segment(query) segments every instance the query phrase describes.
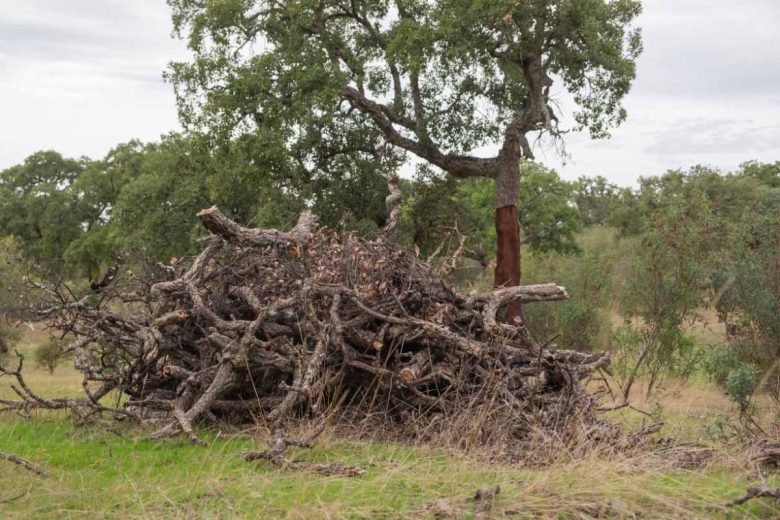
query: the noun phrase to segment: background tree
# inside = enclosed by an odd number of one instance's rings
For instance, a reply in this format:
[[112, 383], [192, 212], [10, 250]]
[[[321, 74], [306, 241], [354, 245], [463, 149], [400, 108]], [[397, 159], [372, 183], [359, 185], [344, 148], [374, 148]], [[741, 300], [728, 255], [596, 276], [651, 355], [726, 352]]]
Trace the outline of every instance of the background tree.
[[780, 188], [780, 160], [773, 163], [761, 163], [757, 161], [749, 161], [741, 164], [739, 175], [755, 178], [764, 185], [773, 188]]
[[[641, 372], [647, 376], [647, 394], [649, 395], [662, 376], [672, 374], [685, 375], [693, 369], [694, 343], [685, 330], [698, 316], [696, 311], [704, 305], [712, 251], [709, 246], [716, 227], [711, 217], [709, 201], [702, 193], [690, 200], [681, 189], [673, 196], [665, 197], [653, 213], [644, 230], [625, 281], [623, 293], [623, 311], [629, 325], [625, 331], [635, 338], [637, 350], [628, 361], [627, 373], [623, 389], [624, 400], [628, 401], [633, 384]], [[630, 324], [635, 316], [641, 319], [635, 326]], [[674, 174], [673, 180], [682, 178]]]
[[124, 185], [138, 174], [145, 147], [136, 141], [114, 147], [103, 160], [95, 161], [85, 158], [77, 160], [65, 158], [55, 151], [43, 151], [30, 155], [23, 163], [0, 172], [0, 223], [4, 233], [15, 237], [20, 248], [28, 260], [38, 264], [43, 271], [69, 276], [97, 277], [104, 266], [115, 261], [121, 241], [111, 226], [114, 207]]
[[[458, 181], [448, 176], [441, 176], [424, 168], [414, 183], [405, 184], [403, 238], [419, 246], [423, 253], [428, 253], [438, 247], [444, 236], [450, 232], [453, 225], [457, 225], [459, 231], [468, 237], [467, 255], [485, 265], [491, 253], [496, 247], [496, 232], [493, 226], [494, 214], [492, 202], [494, 193], [492, 180], [480, 178]], [[518, 201], [521, 240], [534, 251], [545, 252], [575, 253], [579, 251], [574, 236], [581, 229], [579, 213], [572, 203], [572, 184], [560, 179], [557, 173], [535, 163], [528, 163], [521, 180]]]
[[[294, 224], [298, 214], [307, 202], [311, 204], [325, 226], [336, 227], [344, 225], [354, 232], [371, 233], [384, 226], [386, 215], [384, 200], [387, 191], [386, 182], [365, 163], [359, 168], [326, 178], [286, 178], [268, 174], [263, 167], [262, 157], [271, 155], [269, 150], [258, 150], [258, 141], [254, 139], [240, 139], [219, 143], [213, 136], [194, 132], [186, 134], [173, 133], [163, 137], [159, 143], [146, 145], [137, 171], [121, 189], [113, 209], [113, 233], [122, 236], [124, 247], [139, 250], [153, 259], [166, 261], [172, 257], [181, 257], [197, 251], [200, 246], [194, 241], [204, 231], [193, 217], [200, 209], [216, 205], [227, 215], [239, 221], [262, 227], [288, 228]], [[350, 219], [343, 219], [344, 213], [351, 215]]]
[[[521, 160], [534, 157], [526, 134], [538, 132], [560, 136], [550, 91], [556, 79], [571, 94], [576, 107], [576, 129], [589, 129], [594, 137], [603, 137], [626, 117], [621, 103], [635, 75], [635, 60], [641, 49], [639, 32], [629, 26], [641, 10], [638, 0], [547, 0], [543, 1], [405, 0], [277, 0], [273, 2], [170, 0], [176, 32], [187, 39], [195, 60], [173, 65], [169, 74], [176, 87], [183, 123], [208, 128], [228, 138], [251, 133], [269, 149], [285, 149], [288, 159], [269, 168], [298, 180], [330, 173], [333, 167], [355, 169], [355, 160], [371, 160], [378, 142], [386, 142], [458, 178], [487, 177], [495, 180], [495, 221], [497, 241], [496, 285], [517, 285], [520, 279], [519, 234], [517, 207]], [[497, 155], [487, 158], [474, 155], [476, 148], [498, 147]], [[508, 320], [519, 316], [519, 306], [508, 309]]]
[[776, 188], [765, 193], [758, 204], [741, 219], [724, 242], [727, 248], [722, 256], [722, 270], [717, 281], [715, 306], [721, 318], [728, 326], [729, 340], [720, 353], [721, 361], [711, 372], [722, 374], [721, 384], [727, 385], [732, 372], [761, 374], [766, 387], [780, 398], [780, 321], [780, 189]]
[[67, 265], [76, 267], [81, 275], [97, 281], [107, 266], [116, 263], [129, 237], [127, 233], [120, 232], [115, 224], [114, 213], [117, 201], [124, 187], [140, 175], [147, 147], [138, 140], [116, 145], [102, 160], [89, 161], [85, 168], [67, 189], [76, 199], [81, 222], [81, 233], [69, 243], [63, 254], [63, 260]]
[[0, 172], [0, 226], [4, 234], [15, 236], [21, 248], [33, 261], [46, 264], [47, 268], [58, 269], [62, 268], [62, 257], [69, 244], [83, 233], [82, 218], [78, 209], [79, 199], [70, 187], [87, 166], [88, 161], [63, 158], [59, 153], [52, 151], [42, 151], [29, 156], [23, 163]]
[[62, 351], [62, 346], [60, 341], [50, 337], [49, 339], [37, 345], [33, 353], [34, 360], [39, 367], [48, 370], [49, 374], [53, 374], [56, 368], [65, 357]]
[[583, 225], [588, 226], [607, 224], [611, 214], [615, 210], [619, 200], [620, 189], [602, 176], [594, 177], [580, 177], [573, 185], [573, 202], [580, 214]]
[[11, 237], [0, 237], [0, 361], [14, 346], [20, 337], [20, 332], [9, 318], [10, 314], [23, 308], [26, 301], [22, 267], [17, 242]]

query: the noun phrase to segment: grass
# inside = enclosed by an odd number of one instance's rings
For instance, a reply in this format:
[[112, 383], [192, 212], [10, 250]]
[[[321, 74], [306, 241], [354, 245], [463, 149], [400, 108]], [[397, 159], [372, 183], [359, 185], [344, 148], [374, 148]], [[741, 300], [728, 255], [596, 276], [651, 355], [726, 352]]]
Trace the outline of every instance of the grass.
[[[225, 516], [301, 518], [339, 516], [371, 517], [398, 511], [441, 493], [469, 493], [477, 483], [494, 481], [499, 477], [493, 469], [475, 469], [460, 482], [445, 478], [441, 466], [447, 462], [444, 456], [419, 457], [416, 452], [405, 447], [334, 442], [305, 454], [306, 459], [355, 461], [370, 469], [364, 479], [325, 478], [303, 472], [288, 472], [263, 463], [247, 464], [238, 457], [242, 451], [259, 447], [257, 442], [243, 439], [225, 440], [210, 439], [210, 447], [203, 449], [178, 442], [154, 443], [143, 440], [142, 432], [133, 431], [122, 437], [102, 432], [72, 428], [59, 419], [29, 423], [15, 423], [4, 428], [0, 443], [23, 456], [45, 462], [53, 478], [28, 482], [17, 482], [12, 494], [24, 490], [24, 486], [33, 485], [27, 499], [15, 506], [20, 517], [37, 516], [45, 517], [77, 515], [91, 517], [221, 517]], [[5, 469], [0, 474], [0, 482], [14, 484], [5, 478], [19, 480]]]
[[[209, 439], [209, 446], [201, 449], [179, 441], [156, 443], [144, 440], [142, 431], [132, 429], [117, 435], [101, 429], [76, 428], [61, 418], [49, 417], [28, 421], [5, 421], [0, 429], [0, 447], [41, 464], [51, 475], [42, 480], [10, 464], [0, 465], [0, 487], [3, 499], [26, 492], [22, 499], [0, 506], [2, 518], [223, 518], [410, 518], [447, 512], [467, 518], [471, 511], [468, 499], [476, 489], [499, 485], [503, 488], [496, 506], [497, 516], [564, 518], [588, 517], [602, 509], [617, 517], [691, 518], [726, 517], [724, 510], [708, 509], [744, 492], [748, 470], [737, 460], [726, 460], [700, 471], [684, 471], [650, 458], [585, 459], [532, 470], [484, 461], [475, 456], [458, 456], [435, 450], [380, 443], [355, 443], [334, 439], [326, 440], [312, 450], [297, 455], [308, 460], [330, 460], [361, 465], [369, 471], [359, 479], [324, 477], [301, 471], [288, 471], [263, 463], [244, 463], [239, 453], [262, 446], [262, 442], [251, 439]], [[767, 502], [755, 501], [731, 512], [733, 518], [773, 518], [780, 512]], [[769, 485], [780, 485], [778, 479], [770, 479]]]
[[[178, 440], [154, 443], [145, 439], [147, 431], [139, 427], [116, 425], [74, 426], [65, 414], [47, 412], [26, 420], [9, 415], [0, 416], [0, 449], [33, 460], [50, 474], [42, 479], [13, 464], [0, 461], [0, 501], [21, 495], [18, 499], [0, 505], [0, 518], [432, 518], [437, 517], [470, 518], [475, 508], [470, 499], [476, 490], [501, 485], [501, 492], [493, 510], [495, 518], [593, 518], [601, 514], [615, 518], [777, 518], [780, 508], [764, 498], [726, 512], [722, 505], [756, 483], [747, 452], [733, 447], [724, 450], [709, 466], [695, 471], [680, 469], [668, 461], [646, 454], [633, 456], [592, 454], [581, 460], [566, 459], [542, 468], [530, 468], [482, 459], [479, 453], [454, 453], [428, 446], [411, 446], [389, 443], [351, 441], [330, 433], [320, 439], [314, 449], [295, 452], [297, 458], [314, 461], [331, 461], [357, 465], [368, 470], [362, 478], [326, 477], [302, 470], [287, 470], [263, 462], [245, 463], [241, 453], [266, 447], [266, 437], [248, 432], [201, 432], [209, 447], [199, 448]], [[706, 440], [705, 426], [716, 418], [734, 411], [715, 388], [699, 383], [681, 392], [661, 398], [670, 432], [692, 441]], [[63, 364], [54, 374], [29, 366], [29, 381], [45, 395], [74, 394], [80, 387], [78, 375]], [[622, 410], [611, 413], [612, 418], [634, 427], [642, 417]], [[8, 395], [7, 380], [0, 380], [0, 395]], [[772, 475], [764, 484], [780, 486], [780, 479]]]

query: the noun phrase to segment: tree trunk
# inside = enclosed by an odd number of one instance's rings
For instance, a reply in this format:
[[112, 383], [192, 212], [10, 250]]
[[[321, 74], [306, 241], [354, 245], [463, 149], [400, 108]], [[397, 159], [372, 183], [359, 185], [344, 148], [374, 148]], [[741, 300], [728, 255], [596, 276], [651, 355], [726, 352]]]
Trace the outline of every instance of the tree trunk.
[[[496, 192], [495, 196], [496, 216], [495, 225], [497, 240], [496, 265], [494, 276], [494, 286], [499, 287], [516, 286], [520, 284], [521, 271], [520, 260], [520, 242], [517, 200], [519, 191], [520, 173], [519, 161], [513, 158], [506, 161], [496, 177], [495, 186]], [[518, 302], [507, 305], [504, 321], [511, 324], [518, 324], [522, 322], [522, 305]]]

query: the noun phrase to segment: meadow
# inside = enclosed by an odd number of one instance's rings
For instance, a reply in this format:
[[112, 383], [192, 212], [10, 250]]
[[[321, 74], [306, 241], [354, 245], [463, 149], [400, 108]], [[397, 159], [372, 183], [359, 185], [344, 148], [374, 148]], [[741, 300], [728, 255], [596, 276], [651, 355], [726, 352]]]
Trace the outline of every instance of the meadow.
[[[244, 462], [241, 454], [268, 446], [269, 434], [260, 429], [199, 432], [209, 445], [199, 448], [179, 439], [162, 442], [147, 441], [145, 428], [118, 422], [78, 426], [64, 413], [40, 412], [27, 419], [5, 413], [0, 419], [0, 449], [33, 461], [49, 474], [41, 478], [12, 463], [0, 462], [0, 518], [518, 518], [777, 518], [780, 507], [767, 499], [753, 500], [744, 505], [727, 509], [724, 504], [753, 485], [779, 486], [780, 478], [758, 472], [749, 447], [731, 434], [736, 418], [734, 404], [703, 378], [695, 378], [684, 385], [667, 385], [670, 390], [649, 402], [635, 401], [636, 407], [654, 408], [666, 426], [656, 435], [716, 448], [716, 455], [702, 467], [683, 468], [674, 458], [651, 452], [615, 455], [596, 450], [583, 457], [573, 457], [563, 449], [556, 460], [539, 468], [492, 460], [477, 448], [466, 452], [434, 446], [358, 441], [330, 430], [309, 450], [296, 450], [293, 457], [308, 461], [326, 461], [355, 465], [367, 471], [361, 478], [328, 477], [304, 470], [278, 467], [266, 462]], [[65, 362], [52, 374], [29, 363], [28, 382], [46, 397], [79, 393], [81, 377]], [[630, 431], [650, 419], [626, 408], [604, 414]], [[477, 490], [491, 489], [501, 487], [488, 512], [476, 510], [473, 498]], [[27, 354], [45, 334], [29, 331], [20, 351]], [[2, 379], [0, 395], [10, 396], [9, 380]]]

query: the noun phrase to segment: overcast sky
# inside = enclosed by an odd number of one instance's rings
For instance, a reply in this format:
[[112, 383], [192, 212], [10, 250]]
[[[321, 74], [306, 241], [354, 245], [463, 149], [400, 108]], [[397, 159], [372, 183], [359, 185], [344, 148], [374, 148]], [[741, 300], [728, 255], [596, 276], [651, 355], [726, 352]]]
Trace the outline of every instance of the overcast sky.
[[[538, 159], [557, 168], [566, 178], [600, 174], [619, 184], [632, 184], [638, 176], [661, 173], [667, 169], [706, 164], [728, 170], [749, 159], [780, 161], [780, 0], [644, 0], [644, 13], [638, 23], [643, 29], [645, 50], [638, 64], [638, 77], [626, 103], [630, 118], [609, 140], [593, 142], [585, 136], [568, 136], [566, 164], [554, 151], [538, 150]], [[68, 156], [102, 157], [114, 144], [136, 138], [153, 141], [168, 131], [179, 129], [171, 86], [163, 83], [161, 73], [169, 61], [188, 57], [183, 43], [172, 39], [169, 11], [163, 0], [0, 0], [0, 170], [22, 161], [28, 154], [41, 149], [54, 149]]]

